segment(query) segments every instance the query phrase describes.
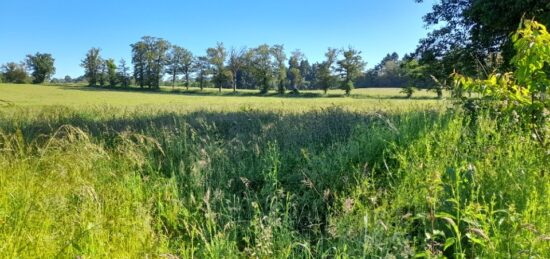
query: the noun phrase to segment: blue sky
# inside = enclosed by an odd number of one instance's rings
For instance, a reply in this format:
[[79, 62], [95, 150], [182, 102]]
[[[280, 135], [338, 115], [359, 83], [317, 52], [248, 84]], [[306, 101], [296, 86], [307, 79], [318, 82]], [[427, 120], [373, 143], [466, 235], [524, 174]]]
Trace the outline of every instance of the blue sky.
[[0, 64], [10, 61], [22, 61], [26, 54], [41, 52], [51, 53], [56, 60], [57, 77], [68, 75], [75, 77], [84, 73], [78, 64], [90, 47], [101, 47], [103, 57], [130, 60], [130, 45], [145, 35], [160, 37], [191, 50], [195, 54], [204, 55], [206, 49], [221, 41], [228, 47], [254, 47], [260, 44], [284, 44], [287, 53], [295, 49], [301, 49], [312, 63], [322, 60], [327, 47], [343, 47], [352, 46], [362, 51], [368, 67], [372, 67], [388, 53], [395, 51], [401, 55], [413, 51], [417, 45], [419, 39], [425, 36], [427, 32], [421, 19], [431, 8], [433, 0], [418, 5], [414, 0], [257, 0], [198, 0], [192, 1], [159, 0], [0, 0]]

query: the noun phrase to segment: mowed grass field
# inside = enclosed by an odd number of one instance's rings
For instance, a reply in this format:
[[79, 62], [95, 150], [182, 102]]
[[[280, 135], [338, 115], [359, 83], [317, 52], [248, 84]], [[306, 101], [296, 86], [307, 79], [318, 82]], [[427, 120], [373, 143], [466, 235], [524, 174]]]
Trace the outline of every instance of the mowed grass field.
[[258, 95], [256, 90], [239, 90], [237, 94], [233, 93], [231, 89], [224, 89], [220, 94], [217, 89], [207, 88], [202, 92], [197, 89], [186, 91], [182, 88], [176, 88], [178, 92], [173, 92], [171, 87], [165, 87], [159, 92], [142, 92], [94, 88], [79, 86], [55, 86], [33, 85], [0, 84], [0, 107], [33, 107], [59, 105], [84, 108], [105, 106], [124, 107], [129, 108], [144, 107], [190, 111], [198, 110], [227, 111], [245, 109], [293, 111], [297, 112], [330, 107], [338, 107], [349, 110], [366, 111], [392, 109], [406, 109], [412, 106], [418, 107], [436, 105], [442, 103], [433, 92], [419, 91], [413, 99], [404, 99], [398, 88], [383, 88], [355, 89], [351, 97], [343, 97], [343, 90], [330, 90], [326, 96], [320, 91], [302, 91], [301, 95], [295, 96], [291, 95], [279, 96], [274, 93], [263, 96]]
[[173, 93], [169, 87], [159, 92], [135, 92], [82, 87], [0, 84], [0, 258], [412, 258], [547, 258], [550, 253], [550, 182], [548, 149], [521, 126], [480, 114], [473, 116], [456, 106], [450, 109], [452, 100], [437, 100], [432, 93], [420, 92], [414, 99], [402, 99], [398, 89], [356, 89], [350, 97], [342, 97], [342, 91], [333, 90], [325, 97], [315, 90], [296, 97], [271, 95], [260, 96], [254, 91], [241, 91], [236, 95], [227, 90], [220, 94], [213, 90]]

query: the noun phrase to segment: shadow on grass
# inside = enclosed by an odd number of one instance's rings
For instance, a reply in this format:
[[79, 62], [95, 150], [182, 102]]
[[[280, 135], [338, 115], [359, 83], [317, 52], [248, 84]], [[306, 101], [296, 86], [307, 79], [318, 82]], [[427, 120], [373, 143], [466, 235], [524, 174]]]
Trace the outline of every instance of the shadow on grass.
[[96, 87], [68, 86], [57, 86], [64, 90], [85, 91], [105, 91], [128, 92], [173, 95], [198, 96], [234, 97], [266, 97], [289, 98], [342, 98], [365, 99], [388, 100], [438, 100], [438, 97], [430, 97], [424, 96], [407, 98], [404, 96], [400, 96], [390, 95], [386, 96], [363, 94], [353, 94], [346, 96], [343, 92], [342, 94], [328, 93], [328, 94], [312, 92], [305, 92], [295, 93], [289, 92], [282, 94], [273, 91], [268, 93], [264, 94], [251, 90], [244, 90], [234, 92], [225, 90], [221, 92], [212, 88], [208, 88], [207, 90], [174, 88], [176, 89], [164, 88], [159, 89], [139, 88], [135, 87], [127, 88]]

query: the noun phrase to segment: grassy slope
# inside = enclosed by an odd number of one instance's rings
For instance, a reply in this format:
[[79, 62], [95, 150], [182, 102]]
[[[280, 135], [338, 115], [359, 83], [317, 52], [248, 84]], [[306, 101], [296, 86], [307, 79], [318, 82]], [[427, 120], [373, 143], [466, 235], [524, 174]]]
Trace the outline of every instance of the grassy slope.
[[[550, 183], [546, 151], [530, 138], [528, 133], [481, 118], [472, 129], [462, 115], [435, 110], [419, 110], [417, 104], [436, 101], [387, 99], [381, 102], [367, 96], [351, 98], [306, 98], [199, 96], [77, 90], [36, 86], [0, 85], [0, 100], [11, 100], [16, 108], [0, 108], [0, 241], [0, 257], [109, 257], [122, 258], [179, 256], [183, 258], [258, 257], [408, 257], [418, 253], [451, 256], [464, 252], [467, 257], [521, 258], [526, 257], [542, 258], [550, 252], [549, 237], [550, 225], [546, 219], [550, 209]], [[145, 103], [153, 104], [146, 108], [120, 113], [130, 105], [140, 106]], [[328, 102], [340, 102], [329, 109], [318, 109]], [[45, 107], [40, 104], [66, 104], [70, 107]], [[376, 112], [380, 108], [400, 110], [396, 113]], [[111, 108], [101, 108], [106, 102]]]

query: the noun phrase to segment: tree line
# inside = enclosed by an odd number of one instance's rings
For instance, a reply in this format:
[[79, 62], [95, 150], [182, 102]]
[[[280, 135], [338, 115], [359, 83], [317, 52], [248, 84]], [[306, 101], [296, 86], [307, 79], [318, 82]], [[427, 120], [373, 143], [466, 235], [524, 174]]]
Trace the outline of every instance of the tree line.
[[[341, 49], [328, 49], [322, 62], [310, 64], [304, 54], [298, 50], [292, 52], [287, 56], [283, 45], [261, 45], [254, 48], [226, 49], [222, 42], [200, 55], [195, 55], [186, 49], [159, 38], [145, 37], [131, 45], [133, 70], [123, 59], [116, 64], [113, 59], [102, 59], [100, 49], [92, 48], [81, 63], [86, 72], [84, 77], [76, 79], [68, 77], [60, 81], [86, 80], [90, 85], [128, 87], [133, 84], [143, 88], [158, 89], [168, 74], [170, 85], [175, 86], [182, 82], [185, 87], [195, 86], [201, 88], [212, 85], [219, 88], [246, 89], [258, 89], [263, 93], [275, 88], [280, 93], [297, 92], [301, 89], [320, 89], [341, 88], [349, 94], [355, 86], [368, 87], [403, 87], [407, 96], [411, 96], [415, 87], [432, 89], [441, 97], [444, 88], [451, 88], [450, 74], [457, 73], [476, 78], [484, 78], [491, 73], [508, 71], [512, 63], [512, 57], [516, 54], [509, 36], [515, 31], [523, 19], [538, 19], [543, 25], [550, 26], [550, 5], [547, 1], [525, 0], [441, 0], [434, 3], [432, 11], [424, 16], [425, 24], [436, 28], [420, 41], [416, 51], [401, 57], [394, 53], [389, 54], [374, 68], [364, 71], [365, 65], [358, 50], [353, 48]], [[38, 53], [28, 56], [24, 63], [11, 62], [2, 66], [1, 81], [19, 83], [30, 82], [41, 83], [48, 80], [55, 71], [52, 55]], [[27, 70], [31, 70], [33, 75], [28, 75]]]
[[[13, 62], [9, 62], [1, 66], [0, 82], [15, 83], [27, 83], [31, 82], [37, 84], [43, 83], [49, 80], [56, 70], [54, 64], [55, 60], [51, 54], [38, 52], [35, 54], [29, 54], [24, 61], [20, 63]], [[30, 76], [28, 73], [29, 69], [31, 72]]]
[[287, 90], [297, 94], [300, 89], [306, 89], [315, 88], [327, 91], [331, 88], [341, 87], [348, 95], [352, 90], [358, 77], [362, 75], [365, 65], [360, 51], [350, 47], [343, 49], [329, 48], [325, 54], [326, 59], [322, 62], [311, 65], [300, 50], [291, 51], [291, 55], [287, 56], [284, 46], [279, 44], [272, 46], [265, 44], [252, 48], [233, 48], [227, 49], [223, 43], [219, 42], [213, 47], [207, 49], [203, 55], [196, 55], [187, 49], [160, 38], [144, 36], [137, 42], [130, 45], [131, 49], [133, 70], [131, 76], [125, 61], [121, 60], [118, 66], [114, 65], [113, 60], [101, 58], [99, 48], [93, 48], [88, 51], [81, 64], [85, 71], [85, 76], [90, 86], [128, 87], [131, 80], [140, 88], [159, 89], [167, 76], [172, 87], [176, 86], [178, 82], [183, 82], [183, 86], [187, 89], [193, 84], [202, 90], [207, 84], [213, 84], [221, 92], [222, 88], [243, 89], [258, 89], [262, 93], [266, 93], [272, 89], [276, 89], [278, 93], [284, 94]]

